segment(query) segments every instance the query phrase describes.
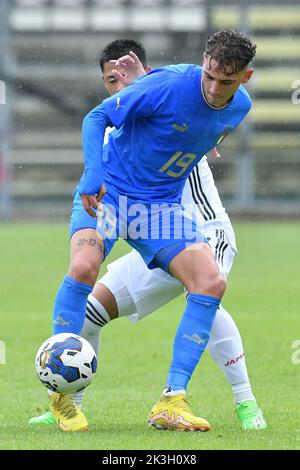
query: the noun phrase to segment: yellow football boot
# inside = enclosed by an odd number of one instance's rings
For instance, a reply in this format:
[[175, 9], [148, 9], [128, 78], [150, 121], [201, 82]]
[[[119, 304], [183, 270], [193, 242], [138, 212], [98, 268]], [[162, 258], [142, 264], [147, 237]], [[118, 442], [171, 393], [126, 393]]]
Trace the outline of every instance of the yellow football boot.
[[50, 404], [51, 411], [55, 419], [58, 426], [62, 431], [67, 432], [80, 432], [88, 430], [88, 423], [83, 413], [75, 403], [71, 395], [61, 395], [55, 392], [50, 397]]
[[148, 420], [149, 424], [158, 429], [164, 429], [183, 431], [209, 431], [211, 428], [210, 424], [203, 418], [194, 416], [189, 408], [188, 403], [183, 393], [175, 396], [162, 396], [158, 402], [153, 407], [150, 412]]

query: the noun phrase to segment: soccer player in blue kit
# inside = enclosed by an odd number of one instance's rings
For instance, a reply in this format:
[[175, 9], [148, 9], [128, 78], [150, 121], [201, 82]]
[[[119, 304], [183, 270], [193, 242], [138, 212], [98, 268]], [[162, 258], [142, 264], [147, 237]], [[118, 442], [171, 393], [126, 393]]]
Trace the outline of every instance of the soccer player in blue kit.
[[[146, 209], [140, 238], [126, 234], [128, 243], [139, 251], [149, 268], [160, 267], [182, 282], [188, 292], [187, 304], [174, 341], [173, 356], [163, 396], [153, 408], [149, 418], [152, 425], [160, 427], [160, 415], [165, 409], [167, 403], [169, 414], [184, 415], [174, 428], [205, 431], [210, 429], [209, 422], [190, 413], [184, 396], [190, 378], [205, 348], [218, 306], [225, 290], [225, 282], [217, 267], [211, 250], [201, 232], [186, 222], [186, 217], [179, 203], [184, 183], [194, 165], [228, 133], [238, 125], [250, 110], [251, 101], [247, 93], [240, 85], [250, 80], [253, 70], [247, 67], [254, 54], [255, 48], [246, 36], [232, 31], [225, 33], [223, 47], [213, 48], [213, 37], [204, 56], [203, 68], [192, 65], [180, 65], [154, 70], [114, 96], [106, 100], [87, 115], [83, 125], [83, 143], [85, 163], [85, 175], [81, 183], [80, 191], [85, 209], [89, 211], [97, 206], [96, 197], [105, 181], [107, 193], [102, 200], [104, 204], [98, 227], [107, 255], [124, 227], [124, 219], [126, 215], [125, 228], [129, 229], [132, 221], [130, 210], [135, 204], [143, 204]], [[163, 237], [164, 227], [160, 224], [156, 238], [152, 237], [151, 226], [157, 215], [153, 208], [158, 202], [174, 209], [174, 225], [170, 227], [170, 237]], [[105, 128], [113, 125], [117, 130], [110, 134], [107, 155], [102, 160], [102, 144]], [[121, 209], [120, 196], [126, 196], [128, 206], [124, 214]], [[178, 234], [176, 228], [180, 220], [184, 223], [184, 233]]]
[[[206, 345], [217, 308], [225, 289], [225, 282], [216, 265], [211, 251], [202, 233], [189, 223], [179, 203], [184, 182], [195, 164], [244, 118], [252, 105], [247, 92], [239, 85], [250, 80], [253, 71], [248, 66], [255, 53], [255, 47], [245, 35], [231, 31], [225, 31], [212, 36], [208, 43], [202, 68], [194, 65], [178, 65], [155, 70], [115, 96], [106, 100], [87, 115], [83, 127], [83, 141], [85, 161], [85, 174], [79, 187], [84, 206], [92, 216], [102, 184], [106, 183], [107, 193], [103, 199], [98, 229], [107, 255], [117, 238], [121, 219], [124, 234], [124, 219], [127, 215], [126, 229], [134, 219], [130, 211], [137, 203], [148, 209], [144, 214], [143, 237], [137, 238], [128, 231], [127, 242], [138, 250], [150, 268], [160, 267], [178, 279], [188, 291], [187, 304], [175, 338], [172, 363], [170, 368], [164, 395], [151, 411], [150, 423], [160, 428], [160, 414], [166, 407], [177, 416], [184, 414], [185, 418], [176, 424], [173, 429], [209, 430], [211, 425], [205, 420], [192, 415], [184, 399], [186, 387]], [[173, 208], [175, 221], [167, 238], [163, 236], [165, 227], [161, 225], [153, 238], [149, 221], [157, 220], [158, 213], [154, 211], [159, 202]], [[102, 160], [102, 141], [106, 126], [114, 126], [118, 129], [110, 135], [107, 155]], [[120, 196], [127, 196], [128, 211], [122, 212], [120, 205]], [[223, 46], [214, 47], [219, 34], [224, 36]], [[185, 230], [178, 233], [177, 226], [182, 220]]]

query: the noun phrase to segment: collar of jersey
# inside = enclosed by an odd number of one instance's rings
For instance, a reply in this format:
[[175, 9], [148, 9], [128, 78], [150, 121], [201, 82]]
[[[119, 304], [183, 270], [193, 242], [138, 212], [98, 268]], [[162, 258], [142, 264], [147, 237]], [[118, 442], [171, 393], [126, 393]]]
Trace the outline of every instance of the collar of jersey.
[[232, 102], [234, 98], [234, 95], [232, 98], [229, 102], [230, 103], [225, 104], [223, 107], [217, 108], [209, 104], [205, 96], [204, 90], [203, 87], [203, 81], [201, 77], [201, 90], [202, 96], [206, 104], [212, 109], [216, 111], [219, 111], [224, 109], [229, 106]]

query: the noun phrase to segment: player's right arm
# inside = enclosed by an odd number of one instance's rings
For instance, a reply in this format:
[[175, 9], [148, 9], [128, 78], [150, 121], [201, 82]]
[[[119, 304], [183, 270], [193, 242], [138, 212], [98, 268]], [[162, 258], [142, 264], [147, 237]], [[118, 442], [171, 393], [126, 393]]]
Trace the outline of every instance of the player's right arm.
[[164, 113], [170, 113], [169, 106], [171, 99], [176, 100], [176, 85], [174, 77], [166, 68], [153, 70], [146, 75], [141, 76], [133, 83], [104, 101], [103, 105], [106, 113], [114, 127], [120, 129], [125, 124], [137, 120], [150, 118], [154, 118], [160, 116]]
[[[84, 173], [84, 180], [79, 190], [81, 195], [83, 205], [85, 209], [92, 217], [96, 216], [95, 212], [90, 208], [97, 208], [97, 203], [102, 199], [106, 192], [105, 185], [103, 184], [99, 193], [99, 182], [95, 180], [95, 188], [93, 182], [94, 175], [98, 175], [100, 182], [102, 154], [99, 151], [99, 140], [103, 138], [103, 128], [108, 119], [104, 114], [104, 110], [98, 106], [95, 110], [87, 115], [83, 122], [83, 144], [85, 168]], [[112, 70], [112, 74], [121, 82], [123, 87], [126, 87], [139, 77], [145, 75], [145, 71], [142, 64], [136, 54], [130, 51], [129, 55], [123, 56], [117, 60], [112, 60], [109, 62], [122, 66], [126, 73], [122, 75], [116, 70]]]
[[92, 217], [96, 217], [96, 215], [92, 208], [97, 209], [97, 206], [99, 198], [104, 195], [103, 183], [102, 160], [102, 153], [104, 136], [106, 128], [111, 126], [111, 123], [101, 104], [100, 106], [96, 107], [93, 113], [90, 113], [84, 118], [82, 128], [82, 139], [84, 162], [84, 173], [79, 186], [79, 193], [81, 196], [83, 205], [85, 209]]
[[93, 207], [97, 210], [98, 202], [104, 194], [101, 190], [103, 186], [102, 153], [104, 136], [106, 127], [110, 127], [114, 126], [118, 128], [126, 121], [141, 115], [147, 114], [147, 104], [142, 105], [140, 98], [136, 99], [132, 99], [129, 92], [129, 100], [126, 96], [126, 108], [123, 112], [118, 112], [119, 109], [123, 111], [124, 106], [121, 102], [123, 98], [122, 93], [121, 92], [106, 100], [87, 114], [83, 120], [82, 131], [82, 139], [84, 163], [84, 172], [79, 187], [79, 193], [81, 196], [83, 205], [85, 209], [91, 217], [96, 217]]
[[84, 119], [83, 124], [83, 143], [84, 165], [84, 174], [79, 187], [79, 192], [82, 198], [83, 204], [85, 209], [91, 216], [95, 217], [96, 215], [92, 208], [97, 208], [97, 199], [103, 183], [102, 160], [102, 148], [104, 135], [106, 127], [115, 126], [118, 130], [124, 123], [143, 118], [147, 118], [160, 112], [160, 108], [164, 106], [168, 95], [170, 91], [169, 87], [163, 85], [161, 78], [150, 74], [139, 79], [131, 85], [107, 99], [88, 113]]

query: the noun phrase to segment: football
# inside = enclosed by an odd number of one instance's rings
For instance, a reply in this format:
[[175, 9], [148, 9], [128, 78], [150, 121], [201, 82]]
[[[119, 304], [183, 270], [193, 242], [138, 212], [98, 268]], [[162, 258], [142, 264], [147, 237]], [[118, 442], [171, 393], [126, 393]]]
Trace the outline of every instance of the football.
[[90, 384], [95, 374], [97, 366], [97, 358], [94, 350], [88, 341], [78, 335], [66, 333], [61, 333], [48, 338], [40, 347], [36, 356], [36, 372], [38, 377], [45, 387], [55, 392], [62, 394], [67, 394], [77, 392], [83, 389]]

